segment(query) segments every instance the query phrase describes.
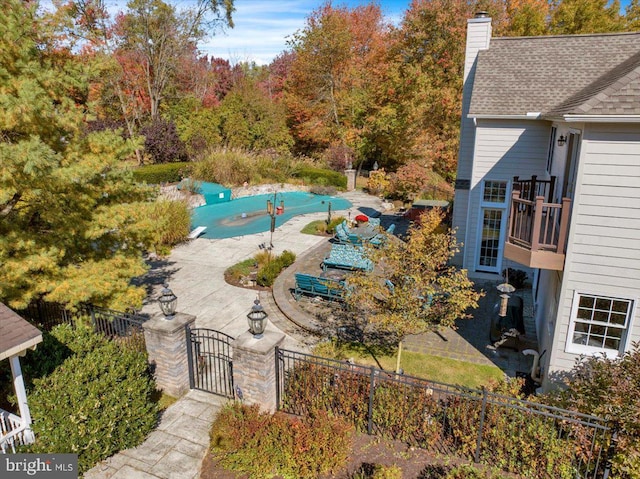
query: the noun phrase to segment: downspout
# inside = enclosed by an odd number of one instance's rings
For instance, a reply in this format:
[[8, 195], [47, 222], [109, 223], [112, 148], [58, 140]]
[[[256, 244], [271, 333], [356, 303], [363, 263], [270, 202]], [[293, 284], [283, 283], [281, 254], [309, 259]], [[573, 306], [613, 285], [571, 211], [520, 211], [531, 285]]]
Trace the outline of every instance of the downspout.
[[[541, 356], [536, 350], [530, 349], [526, 349], [521, 352], [525, 355], [533, 355], [534, 357], [530, 375], [533, 381], [539, 384], [542, 382], [542, 378], [540, 372], [539, 360]], [[545, 351], [541, 354], [543, 354], [547, 351]]]

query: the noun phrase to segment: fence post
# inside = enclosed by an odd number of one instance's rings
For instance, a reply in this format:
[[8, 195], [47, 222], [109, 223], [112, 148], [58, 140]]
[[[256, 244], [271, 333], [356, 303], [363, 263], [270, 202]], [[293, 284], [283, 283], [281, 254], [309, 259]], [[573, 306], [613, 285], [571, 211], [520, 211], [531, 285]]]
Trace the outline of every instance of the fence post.
[[370, 369], [370, 390], [369, 395], [368, 418], [368, 425], [367, 430], [369, 435], [372, 435], [373, 429], [373, 407], [375, 387], [375, 370], [372, 366]]
[[242, 334], [232, 342], [233, 354], [233, 382], [244, 403], [249, 404], [259, 404], [263, 410], [274, 412], [276, 408], [276, 348], [282, 344], [285, 338], [284, 333], [266, 330], [262, 338], [257, 339], [248, 331]]
[[194, 378], [192, 373], [194, 370], [194, 362], [192, 346], [191, 337], [191, 328], [192, 324], [187, 324], [184, 329], [185, 331], [185, 340], [187, 355], [187, 362], [189, 374], [189, 388], [194, 390], [195, 383]]
[[165, 319], [164, 315], [159, 314], [143, 323], [144, 335], [150, 364], [155, 366], [154, 374], [158, 388], [163, 390], [168, 394], [174, 397], [180, 397], [189, 390], [189, 373], [187, 352], [188, 346], [184, 330], [196, 321], [196, 316], [181, 313], [177, 313], [170, 319]]
[[616, 423], [613, 427], [613, 431], [609, 446], [607, 452], [604, 472], [602, 478], [603, 479], [607, 479], [610, 477], [612, 465], [612, 458], [615, 456], [618, 442], [618, 426]]
[[476, 449], [474, 457], [474, 462], [479, 464], [480, 460], [480, 456], [482, 439], [484, 422], [485, 417], [488, 394], [486, 389], [483, 385], [482, 390], [483, 395], [482, 402], [481, 413], [480, 418], [480, 422], [478, 430]]

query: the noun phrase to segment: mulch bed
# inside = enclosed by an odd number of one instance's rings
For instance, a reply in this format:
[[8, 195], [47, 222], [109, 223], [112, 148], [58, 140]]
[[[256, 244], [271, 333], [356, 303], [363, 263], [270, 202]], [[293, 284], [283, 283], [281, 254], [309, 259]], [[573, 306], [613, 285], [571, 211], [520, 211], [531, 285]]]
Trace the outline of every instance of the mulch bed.
[[[403, 479], [425, 479], [433, 477], [429, 471], [428, 465], [441, 464], [442, 460], [437, 458], [431, 453], [421, 449], [411, 448], [401, 442], [388, 440], [364, 434], [356, 434], [354, 438], [353, 452], [345, 469], [336, 475], [323, 477], [318, 479], [350, 479], [354, 477], [361, 478], [372, 477], [373, 468], [377, 465], [383, 465], [388, 466], [395, 465], [401, 468]], [[220, 467], [212, 456], [208, 453], [203, 461], [200, 479], [248, 479], [247, 475], [233, 472]], [[450, 458], [448, 463], [452, 464]]]

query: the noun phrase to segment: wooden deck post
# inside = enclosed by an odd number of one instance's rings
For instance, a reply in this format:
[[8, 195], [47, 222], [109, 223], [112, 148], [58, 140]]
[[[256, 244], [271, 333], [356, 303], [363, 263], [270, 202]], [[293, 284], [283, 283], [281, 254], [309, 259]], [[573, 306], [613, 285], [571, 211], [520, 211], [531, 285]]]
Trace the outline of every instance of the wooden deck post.
[[557, 249], [557, 252], [564, 254], [565, 252], [565, 246], [568, 232], [568, 228], [570, 213], [571, 203], [571, 199], [564, 197], [562, 200], [562, 205], [560, 226]]

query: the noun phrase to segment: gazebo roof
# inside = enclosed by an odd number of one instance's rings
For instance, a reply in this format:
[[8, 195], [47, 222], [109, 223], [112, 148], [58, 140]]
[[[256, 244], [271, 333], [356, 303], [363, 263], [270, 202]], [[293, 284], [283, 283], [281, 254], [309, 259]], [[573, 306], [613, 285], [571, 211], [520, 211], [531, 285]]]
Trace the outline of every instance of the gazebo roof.
[[0, 361], [19, 354], [28, 349], [33, 348], [42, 341], [42, 335], [39, 329], [32, 325], [12, 310], [2, 303], [0, 303]]

